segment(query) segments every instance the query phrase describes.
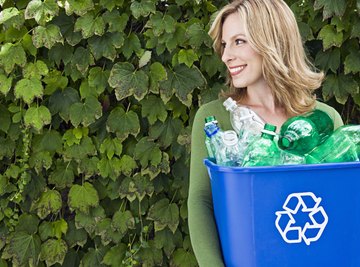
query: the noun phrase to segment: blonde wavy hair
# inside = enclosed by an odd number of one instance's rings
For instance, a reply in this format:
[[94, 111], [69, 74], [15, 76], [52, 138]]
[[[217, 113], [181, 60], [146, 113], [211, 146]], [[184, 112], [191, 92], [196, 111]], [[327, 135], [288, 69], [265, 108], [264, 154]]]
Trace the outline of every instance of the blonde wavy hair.
[[[262, 67], [263, 75], [274, 95], [275, 104], [283, 108], [288, 115], [295, 115], [307, 112], [314, 108], [315, 104], [315, 99], [314, 90], [320, 87], [324, 77], [324, 73], [316, 71], [315, 67], [309, 61], [305, 53], [301, 37], [294, 14], [285, 2], [281, 0], [235, 0], [221, 9], [216, 16], [208, 33], [212, 38], [214, 42], [213, 46], [216, 52], [221, 56], [223, 52], [222, 45], [222, 29], [224, 21], [230, 14], [237, 13], [244, 19], [247, 39], [254, 50], [258, 52], [263, 58], [263, 65]], [[246, 95], [246, 88], [235, 88], [232, 82], [229, 74], [227, 83], [230, 88], [229, 92], [225, 93], [225, 96], [230, 96], [241, 103], [244, 99]]]

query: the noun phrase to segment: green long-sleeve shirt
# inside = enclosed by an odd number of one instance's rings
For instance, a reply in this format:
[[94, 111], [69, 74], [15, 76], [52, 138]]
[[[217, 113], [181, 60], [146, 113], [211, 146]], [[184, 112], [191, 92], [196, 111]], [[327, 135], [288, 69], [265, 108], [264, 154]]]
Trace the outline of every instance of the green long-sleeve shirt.
[[[228, 130], [232, 129], [229, 113], [222, 105], [223, 100], [219, 99], [208, 103], [200, 107], [195, 116], [192, 129], [191, 157], [190, 170], [190, 181], [188, 203], [188, 219], [191, 241], [194, 252], [200, 267], [219, 267], [224, 266], [219, 240], [213, 213], [213, 209], [210, 182], [207, 170], [203, 163], [203, 159], [207, 157], [207, 153], [205, 145], [204, 124], [204, 119], [208, 116], [215, 116], [222, 130]], [[323, 103], [316, 101], [316, 108], [325, 112], [333, 119], [334, 123], [335, 129], [344, 124], [341, 118], [335, 109]]]

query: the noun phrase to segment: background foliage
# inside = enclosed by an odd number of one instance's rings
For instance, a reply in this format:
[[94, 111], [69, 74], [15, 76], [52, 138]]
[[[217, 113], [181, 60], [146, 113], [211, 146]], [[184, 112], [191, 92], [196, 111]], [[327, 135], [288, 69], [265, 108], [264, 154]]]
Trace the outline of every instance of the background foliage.
[[[216, 98], [224, 83], [225, 71], [218, 57], [214, 55], [207, 32], [212, 14], [227, 1], [185, 0], [45, 0], [19, 1], [0, 0], [0, 225], [0, 266], [197, 266], [191, 248], [187, 223], [187, 201], [190, 134], [193, 116], [199, 105]], [[338, 109], [347, 123], [359, 123], [360, 37], [359, 0], [303, 0], [288, 0], [296, 15], [310, 56], [317, 66], [327, 72], [327, 79], [318, 95]]]

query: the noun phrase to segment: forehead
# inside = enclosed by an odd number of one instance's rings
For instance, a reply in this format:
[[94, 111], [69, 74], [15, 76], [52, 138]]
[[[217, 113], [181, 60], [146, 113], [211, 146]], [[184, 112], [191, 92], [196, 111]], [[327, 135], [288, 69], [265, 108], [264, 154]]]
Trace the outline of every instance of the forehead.
[[222, 27], [222, 39], [224, 40], [231, 39], [239, 35], [241, 35], [245, 36], [245, 19], [241, 17], [239, 13], [235, 12], [228, 15], [224, 20]]

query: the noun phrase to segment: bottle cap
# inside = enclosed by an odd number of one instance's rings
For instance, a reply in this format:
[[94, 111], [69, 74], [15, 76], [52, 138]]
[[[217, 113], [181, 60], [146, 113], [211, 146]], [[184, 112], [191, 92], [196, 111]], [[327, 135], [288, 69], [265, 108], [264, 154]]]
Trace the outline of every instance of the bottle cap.
[[284, 148], [289, 148], [291, 144], [291, 141], [286, 137], [282, 137], [281, 140], [281, 144], [282, 144]]
[[216, 120], [215, 116], [209, 116], [205, 118], [205, 123], [207, 123], [211, 122], [216, 121]]
[[276, 135], [275, 130], [276, 132], [276, 127], [277, 126], [273, 125], [267, 123], [264, 125], [264, 129], [261, 130], [261, 132], [266, 134], [275, 136]]
[[210, 137], [217, 133], [219, 131], [219, 127], [215, 124], [211, 124], [213, 125], [209, 125], [209, 127], [205, 127], [204, 130], [207, 136]]
[[222, 137], [224, 144], [229, 146], [236, 145], [238, 142], [238, 137], [235, 131], [231, 130], [228, 130], [223, 133]]
[[227, 111], [232, 110], [236, 107], [237, 107], [237, 104], [235, 100], [234, 100], [230, 97], [226, 99], [223, 103], [223, 105]]

